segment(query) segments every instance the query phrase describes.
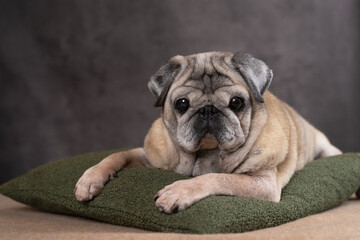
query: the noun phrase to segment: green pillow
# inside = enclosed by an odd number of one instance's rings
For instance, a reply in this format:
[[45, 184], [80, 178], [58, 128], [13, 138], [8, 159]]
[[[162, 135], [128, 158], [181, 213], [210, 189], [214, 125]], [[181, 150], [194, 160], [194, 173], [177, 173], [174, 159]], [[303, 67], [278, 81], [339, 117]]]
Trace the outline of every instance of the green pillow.
[[120, 171], [117, 179], [110, 181], [98, 197], [91, 201], [84, 203], [76, 201], [73, 192], [74, 185], [85, 170], [115, 150], [86, 154], [60, 160], [46, 164], [0, 186], [1, 193], [18, 201], [43, 210], [53, 212], [86, 217], [120, 225], [141, 228], [154, 231], [159, 231], [189, 233], [227, 233], [242, 232], [275, 226], [332, 208], [347, 200], [360, 184], [360, 154], [350, 153], [314, 161], [306, 166], [303, 170], [297, 172], [290, 182], [283, 190], [281, 201], [277, 203], [265, 201], [227, 196], [212, 196], [198, 202], [185, 211], [170, 215], [159, 212], [154, 203], [153, 196], [166, 185], [178, 180], [188, 178], [172, 172], [158, 169], [138, 168], [129, 169]]

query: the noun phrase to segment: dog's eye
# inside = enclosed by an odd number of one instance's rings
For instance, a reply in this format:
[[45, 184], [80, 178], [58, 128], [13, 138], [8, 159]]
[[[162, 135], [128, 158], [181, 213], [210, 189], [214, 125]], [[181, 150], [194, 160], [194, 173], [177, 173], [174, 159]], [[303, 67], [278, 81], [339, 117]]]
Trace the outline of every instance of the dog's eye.
[[182, 99], [178, 99], [175, 104], [176, 109], [177, 109], [180, 114], [183, 114], [188, 110], [189, 106], [189, 101], [185, 98], [180, 98]]
[[233, 97], [230, 101], [229, 105], [230, 109], [234, 111], [234, 112], [238, 112], [238, 111], [242, 110], [242, 109], [244, 105], [244, 100], [242, 98], [238, 97]]

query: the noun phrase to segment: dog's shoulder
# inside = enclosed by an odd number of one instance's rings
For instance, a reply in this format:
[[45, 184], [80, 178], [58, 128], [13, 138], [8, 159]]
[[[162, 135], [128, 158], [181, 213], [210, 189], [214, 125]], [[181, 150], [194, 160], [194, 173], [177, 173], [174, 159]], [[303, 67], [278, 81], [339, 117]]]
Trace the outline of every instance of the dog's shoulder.
[[147, 158], [150, 163], [153, 167], [170, 170], [177, 164], [178, 160], [175, 156], [176, 156], [176, 150], [172, 140], [166, 128], [162, 118], [161, 117], [154, 121], [145, 138], [144, 143], [144, 150]]

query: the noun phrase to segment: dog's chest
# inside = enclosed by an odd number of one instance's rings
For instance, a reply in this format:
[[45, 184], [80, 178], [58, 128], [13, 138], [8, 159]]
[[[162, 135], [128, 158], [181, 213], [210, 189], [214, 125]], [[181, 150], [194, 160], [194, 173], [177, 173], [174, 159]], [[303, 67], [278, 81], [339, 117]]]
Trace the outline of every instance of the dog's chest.
[[202, 174], [219, 172], [219, 168], [218, 170], [219, 164], [219, 149], [216, 149], [212, 150], [201, 150], [196, 153], [196, 156], [193, 168], [192, 175], [195, 176], [202, 175]]

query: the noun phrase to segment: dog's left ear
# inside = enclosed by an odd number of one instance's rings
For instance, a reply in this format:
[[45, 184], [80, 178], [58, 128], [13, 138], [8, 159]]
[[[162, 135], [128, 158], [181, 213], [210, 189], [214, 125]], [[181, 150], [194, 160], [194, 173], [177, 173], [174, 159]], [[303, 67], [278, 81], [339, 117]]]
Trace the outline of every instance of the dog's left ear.
[[180, 70], [180, 64], [170, 60], [167, 64], [163, 65], [155, 74], [151, 76], [150, 80], [148, 83], [148, 87], [155, 99], [154, 107], [162, 107], [164, 104], [166, 97], [171, 85], [176, 77]]
[[273, 75], [272, 70], [268, 68], [268, 67], [264, 62], [260, 60], [255, 58], [249, 54], [245, 52], [238, 52], [232, 57], [231, 61], [236, 70], [237, 70], [244, 79], [249, 87], [256, 100], [263, 103], [264, 101], [262, 96], [269, 86], [271, 82]]

